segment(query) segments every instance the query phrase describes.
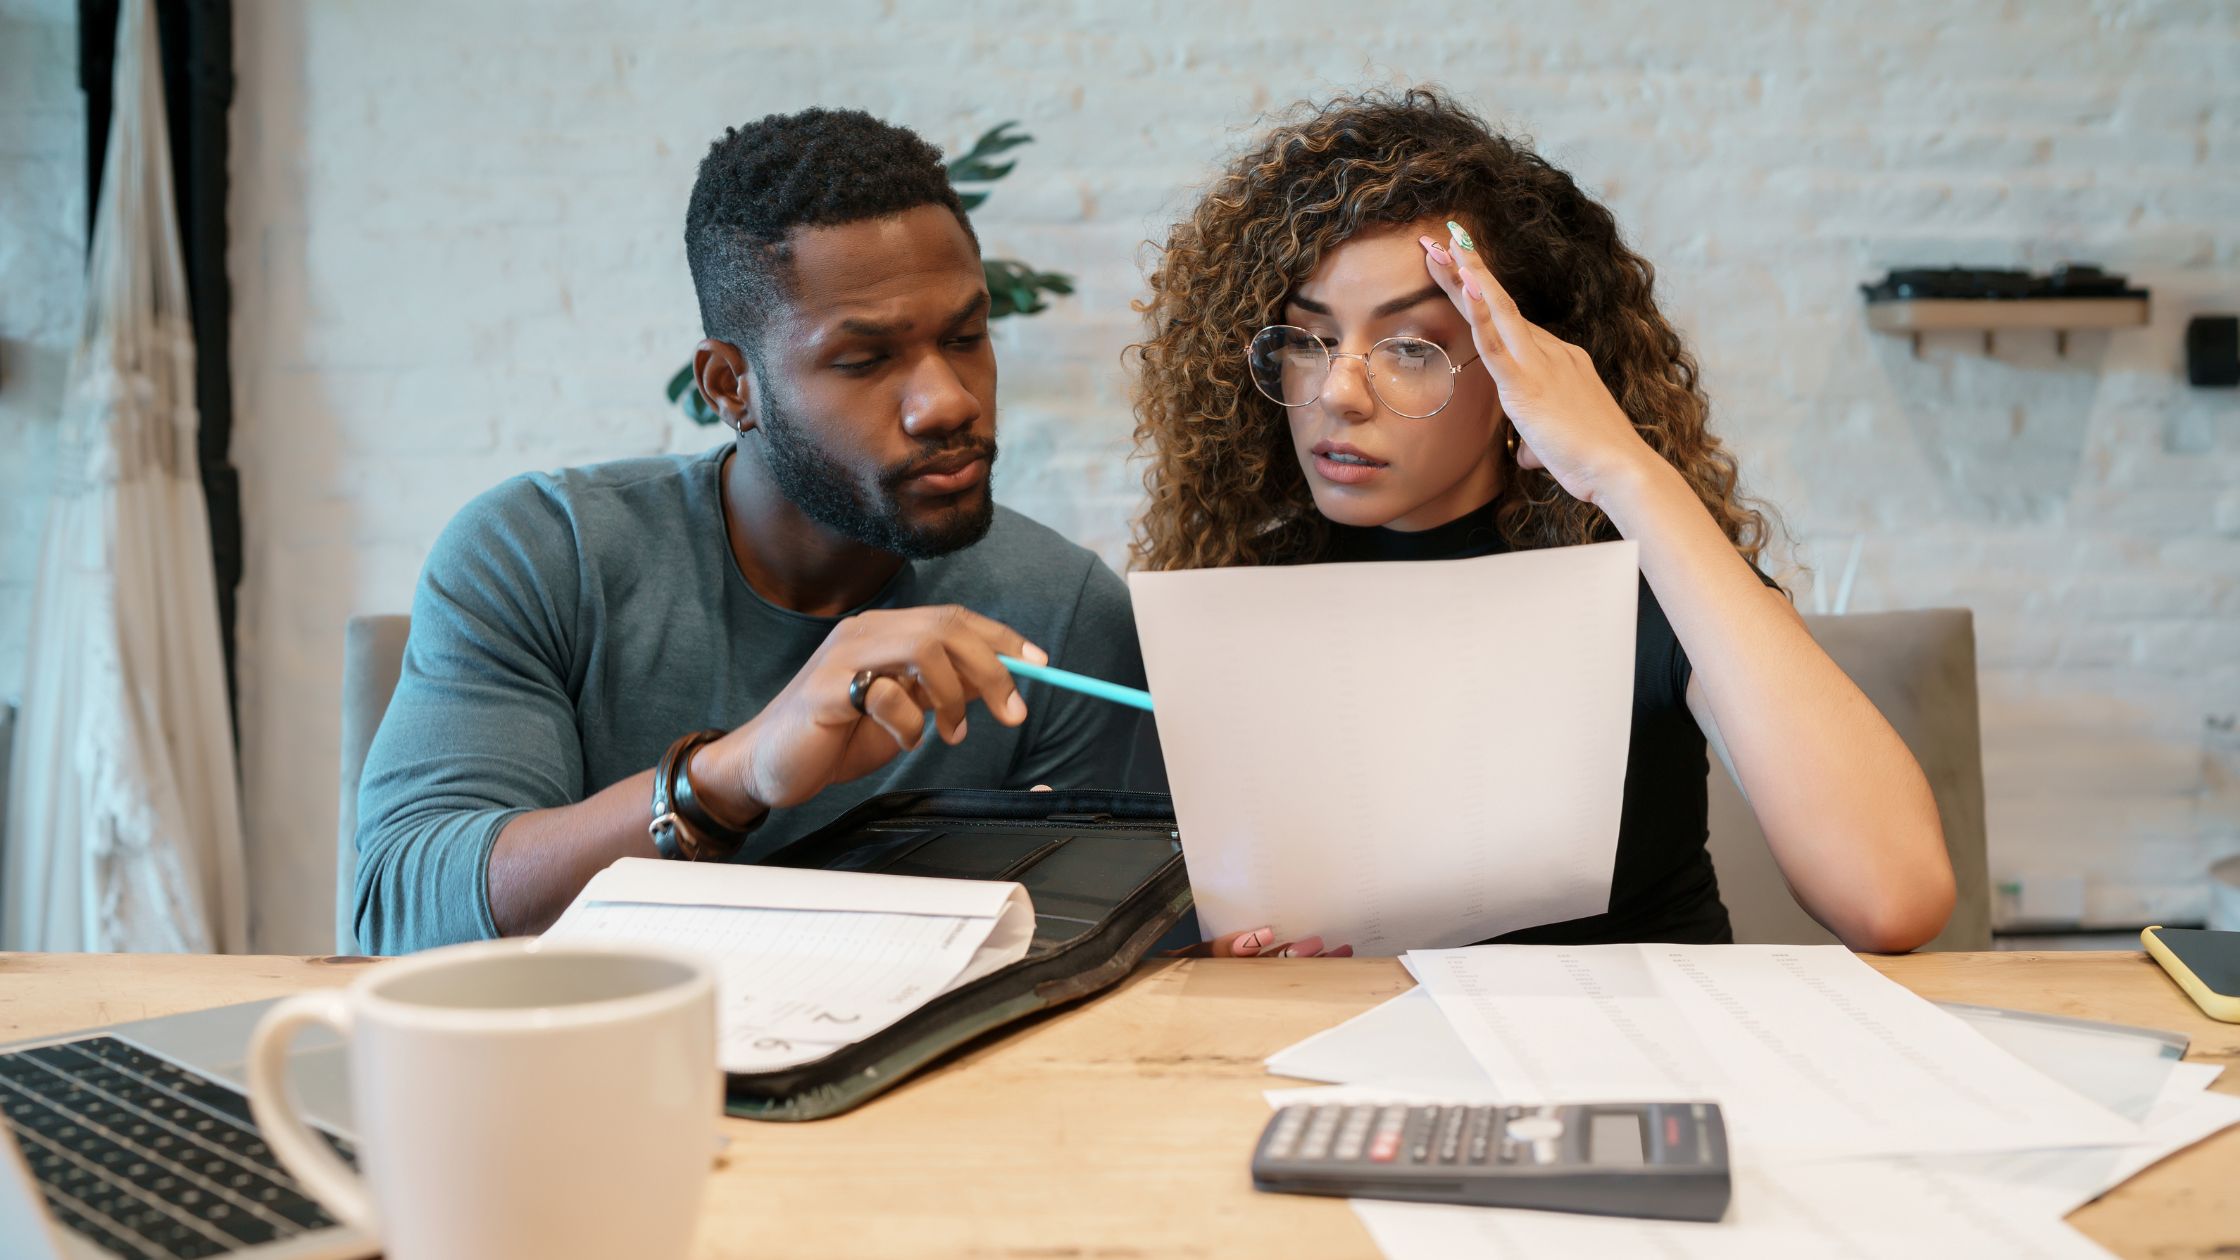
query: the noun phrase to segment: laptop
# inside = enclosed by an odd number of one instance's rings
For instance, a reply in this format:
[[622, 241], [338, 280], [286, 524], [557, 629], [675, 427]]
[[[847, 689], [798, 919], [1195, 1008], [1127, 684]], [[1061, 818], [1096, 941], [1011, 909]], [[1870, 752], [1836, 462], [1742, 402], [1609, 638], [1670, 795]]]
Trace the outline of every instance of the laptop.
[[[127, 1257], [139, 1260], [220, 1256], [273, 1260], [324, 1260], [368, 1256], [379, 1250], [371, 1236], [338, 1223], [282, 1168], [261, 1138], [247, 1102], [245, 1058], [250, 1034], [270, 1000], [121, 1024], [0, 1047], [0, 1110], [7, 1122], [0, 1144], [0, 1255], [12, 1260], [86, 1260]], [[316, 1028], [300, 1035], [289, 1057], [288, 1075], [306, 1119], [348, 1164], [355, 1165], [345, 1046], [334, 1033]]]

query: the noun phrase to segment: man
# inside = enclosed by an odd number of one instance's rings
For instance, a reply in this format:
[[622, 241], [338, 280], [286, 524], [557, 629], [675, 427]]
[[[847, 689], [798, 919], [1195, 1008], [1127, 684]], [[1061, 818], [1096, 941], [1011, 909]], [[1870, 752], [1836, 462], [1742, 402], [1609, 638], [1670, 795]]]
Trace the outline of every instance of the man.
[[686, 219], [686, 246], [705, 330], [694, 364], [700, 390], [736, 433], [733, 442], [699, 457], [640, 459], [515, 478], [470, 503], [439, 538], [419, 582], [402, 679], [367, 760], [361, 802], [355, 924], [365, 947], [380, 954], [544, 929], [600, 868], [625, 855], [753, 861], [881, 791], [930, 787], [1126, 786], [1138, 726], [1132, 710], [1040, 687], [1030, 709], [996, 658], [1005, 653], [1139, 686], [1144, 677], [1124, 584], [1089, 552], [993, 502], [996, 375], [978, 244], [936, 150], [909, 131], [852, 111], [810, 110], [727, 131], [702, 162]]

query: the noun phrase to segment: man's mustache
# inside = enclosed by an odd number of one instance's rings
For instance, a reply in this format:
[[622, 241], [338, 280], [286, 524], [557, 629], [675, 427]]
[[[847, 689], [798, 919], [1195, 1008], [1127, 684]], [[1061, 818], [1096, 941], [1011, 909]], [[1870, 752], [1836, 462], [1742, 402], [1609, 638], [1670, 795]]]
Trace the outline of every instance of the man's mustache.
[[882, 484], [892, 488], [935, 469], [952, 470], [980, 458], [986, 459], [992, 467], [998, 452], [997, 442], [992, 438], [975, 437], [929, 449], [890, 469], [882, 477]]

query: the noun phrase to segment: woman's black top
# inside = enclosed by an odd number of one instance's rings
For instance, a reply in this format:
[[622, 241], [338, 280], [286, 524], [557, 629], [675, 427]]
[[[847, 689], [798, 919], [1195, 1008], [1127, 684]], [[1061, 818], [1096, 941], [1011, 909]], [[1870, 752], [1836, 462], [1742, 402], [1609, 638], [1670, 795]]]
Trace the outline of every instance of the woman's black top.
[[[1492, 939], [1496, 943], [1571, 944], [1630, 942], [1727, 943], [1734, 939], [1707, 849], [1707, 743], [1684, 701], [1692, 667], [1645, 579], [1639, 585], [1632, 725], [1610, 907], [1607, 913], [1519, 930]], [[1318, 559], [1327, 563], [1463, 559], [1508, 551], [1489, 505], [1448, 524], [1419, 532], [1333, 525]]]

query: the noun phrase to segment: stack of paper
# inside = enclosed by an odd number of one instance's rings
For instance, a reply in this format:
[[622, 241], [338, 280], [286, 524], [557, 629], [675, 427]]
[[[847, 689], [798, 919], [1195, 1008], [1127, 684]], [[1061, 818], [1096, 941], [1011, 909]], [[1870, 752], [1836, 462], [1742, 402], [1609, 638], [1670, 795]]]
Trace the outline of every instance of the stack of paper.
[[549, 940], [637, 942], [699, 954], [714, 961], [718, 975], [719, 1062], [727, 1072], [756, 1072], [812, 1061], [881, 1030], [938, 995], [1024, 957], [1035, 925], [1028, 893], [1016, 883], [894, 876], [865, 873], [623, 859], [596, 875], [544, 938]]
[[1725, 1221], [1710, 1225], [1362, 1201], [1354, 1206], [1389, 1258], [1471, 1255], [1719, 1255], [2094, 1256], [2106, 1254], [2059, 1218], [2170, 1153], [2240, 1121], [2240, 1098], [2205, 1092], [2219, 1069], [2176, 1061], [2182, 1048], [2145, 1036], [1970, 1008], [1941, 1009], [1887, 980], [1839, 947], [1625, 945], [1571, 948], [1491, 947], [1410, 953], [1405, 960], [1422, 987], [1270, 1058], [1271, 1072], [1340, 1084], [1336, 1089], [1271, 1091], [1270, 1102], [1409, 1097], [1518, 1102], [1704, 1100], [1720, 1102], [1728, 1123], [1735, 1196]]

